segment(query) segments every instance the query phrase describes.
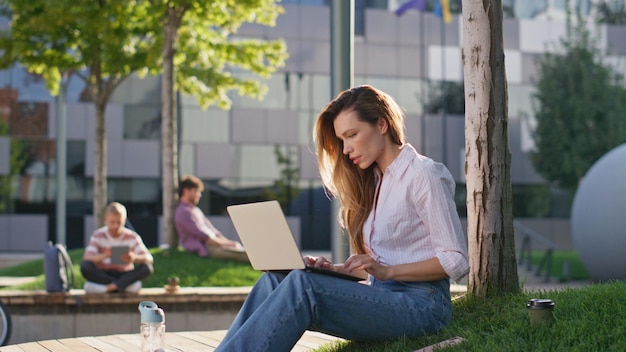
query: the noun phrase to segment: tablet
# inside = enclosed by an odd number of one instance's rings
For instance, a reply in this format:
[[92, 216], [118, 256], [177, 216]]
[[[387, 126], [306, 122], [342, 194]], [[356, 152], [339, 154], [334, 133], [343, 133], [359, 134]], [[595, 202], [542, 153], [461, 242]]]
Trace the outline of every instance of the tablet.
[[121, 256], [124, 254], [128, 253], [130, 250], [129, 246], [125, 245], [121, 245], [123, 246], [112, 246], [111, 249], [111, 264], [114, 265], [126, 265], [127, 263], [123, 261], [122, 262]]

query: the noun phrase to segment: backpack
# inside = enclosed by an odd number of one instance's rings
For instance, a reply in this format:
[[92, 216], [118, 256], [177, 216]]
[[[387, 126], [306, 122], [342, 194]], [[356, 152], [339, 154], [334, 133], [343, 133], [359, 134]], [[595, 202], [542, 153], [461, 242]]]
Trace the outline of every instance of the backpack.
[[54, 244], [49, 241], [47, 246], [44, 250], [44, 271], [46, 290], [48, 292], [68, 292], [74, 284], [74, 278], [73, 265], [64, 245], [60, 244]]

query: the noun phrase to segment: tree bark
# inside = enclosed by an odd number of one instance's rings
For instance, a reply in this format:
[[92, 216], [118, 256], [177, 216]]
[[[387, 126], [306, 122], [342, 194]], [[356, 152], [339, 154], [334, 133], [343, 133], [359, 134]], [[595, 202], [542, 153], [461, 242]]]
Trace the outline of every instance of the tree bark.
[[519, 291], [519, 286], [515, 256], [510, 165], [511, 158], [508, 137], [507, 85], [505, 73], [502, 31], [502, 0], [463, 0], [463, 57], [466, 112], [465, 128], [466, 142], [466, 156], [465, 167], [467, 190], [467, 212], [470, 271], [468, 292], [473, 295], [484, 297]]
[[95, 140], [96, 146], [95, 151], [96, 155], [94, 175], [93, 206], [94, 226], [97, 228], [104, 225], [104, 213], [107, 203], [107, 139], [105, 123], [105, 115], [106, 103], [95, 103], [96, 113], [96, 136]]
[[171, 249], [178, 248], [178, 238], [174, 224], [174, 210], [178, 201], [177, 189], [178, 185], [178, 128], [175, 107], [174, 82], [175, 75], [174, 58], [176, 45], [180, 23], [180, 18], [175, 8], [168, 6], [163, 23], [164, 36], [163, 59], [162, 90], [162, 175], [163, 233]]

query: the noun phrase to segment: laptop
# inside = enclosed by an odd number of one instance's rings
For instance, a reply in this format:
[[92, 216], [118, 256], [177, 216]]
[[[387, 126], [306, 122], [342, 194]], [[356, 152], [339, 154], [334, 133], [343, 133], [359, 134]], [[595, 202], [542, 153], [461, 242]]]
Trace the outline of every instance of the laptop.
[[227, 206], [227, 210], [247, 254], [253, 269], [263, 271], [275, 271], [286, 272], [297, 269], [329, 275], [354, 281], [363, 281], [363, 278], [337, 272], [327, 269], [319, 268], [306, 265], [302, 255], [288, 226], [286, 219], [277, 200]]

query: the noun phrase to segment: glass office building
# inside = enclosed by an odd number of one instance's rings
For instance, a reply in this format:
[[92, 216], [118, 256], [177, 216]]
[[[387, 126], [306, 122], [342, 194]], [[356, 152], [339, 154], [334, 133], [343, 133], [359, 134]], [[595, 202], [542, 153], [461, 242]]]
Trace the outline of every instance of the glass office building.
[[[300, 245], [307, 250], [330, 249], [330, 223], [336, 220], [318, 177], [312, 141], [312, 127], [317, 114], [330, 99], [330, 8], [327, 1], [293, 1], [281, 1], [285, 9], [274, 28], [251, 25], [242, 26], [238, 36], [270, 39], [284, 38], [290, 55], [285, 67], [264, 82], [270, 89], [262, 101], [231, 94], [232, 109], [226, 111], [213, 108], [202, 110], [192, 96], [181, 96], [178, 103], [180, 143], [180, 175], [195, 174], [203, 180], [206, 188], [199, 206], [221, 226], [228, 227], [225, 207], [230, 204], [269, 199], [282, 199], [286, 214], [297, 220]], [[424, 154], [447, 165], [458, 183], [457, 202], [460, 215], [465, 216], [464, 153], [464, 121], [462, 96], [461, 19], [457, 12], [447, 25], [431, 13], [408, 12], [399, 18], [390, 11], [402, 1], [363, 1], [355, 0], [354, 84], [371, 84], [393, 95], [407, 111], [407, 140]], [[55, 240], [56, 100], [50, 95], [41, 79], [16, 66], [0, 73], [0, 251], [39, 251], [47, 240]], [[504, 39], [509, 100], [509, 129], [516, 217], [567, 219], [569, 215], [569, 198], [549, 189], [530, 164], [533, 82], [537, 75], [536, 59], [565, 34], [565, 22], [542, 15], [564, 11], [564, 1], [508, 1], [503, 2], [514, 9], [514, 16], [504, 20]], [[114, 92], [106, 111], [108, 150], [108, 201], [120, 201], [127, 206], [130, 220], [151, 247], [161, 243], [161, 217], [160, 78], [131, 76]], [[84, 85], [78, 78], [70, 78], [67, 96], [67, 245], [71, 248], [82, 247], [93, 228], [92, 210], [95, 151], [95, 110], [85, 94]], [[600, 46], [608, 52], [607, 61], [619, 65], [626, 58], [625, 27], [603, 25], [596, 27], [601, 38]], [[592, 11], [591, 1], [574, 1], [576, 8], [590, 16]], [[0, 24], [5, 30], [9, 23], [5, 20]], [[233, 72], [246, 77], [246, 72]]]

